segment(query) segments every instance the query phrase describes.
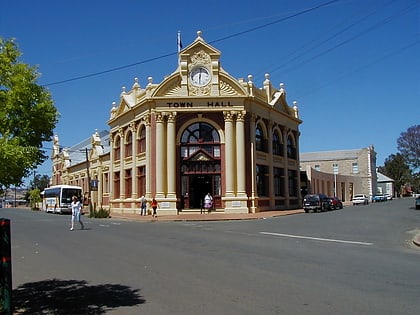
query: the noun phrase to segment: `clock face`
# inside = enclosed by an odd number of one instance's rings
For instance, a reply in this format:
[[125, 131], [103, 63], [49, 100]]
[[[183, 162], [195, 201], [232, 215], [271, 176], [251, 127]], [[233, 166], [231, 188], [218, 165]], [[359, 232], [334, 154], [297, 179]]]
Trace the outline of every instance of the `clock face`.
[[190, 73], [190, 79], [192, 84], [198, 86], [202, 86], [206, 85], [210, 82], [211, 76], [210, 78], [210, 73], [208, 69], [204, 67], [195, 67]]

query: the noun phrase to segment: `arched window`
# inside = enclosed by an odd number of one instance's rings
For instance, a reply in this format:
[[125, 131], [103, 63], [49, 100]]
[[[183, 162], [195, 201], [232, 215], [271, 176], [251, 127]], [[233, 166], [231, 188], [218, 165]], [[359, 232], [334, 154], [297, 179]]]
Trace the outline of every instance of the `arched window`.
[[277, 130], [274, 130], [273, 135], [272, 150], [274, 155], [284, 156], [283, 155], [283, 148], [281, 139]]
[[120, 136], [116, 136], [116, 138], [114, 142], [114, 150], [113, 148], [114, 154], [114, 160], [120, 160], [121, 158], [120, 150], [121, 144], [121, 140]]
[[257, 124], [256, 129], [255, 139], [256, 143], [256, 150], [261, 151], [265, 151], [265, 143], [264, 134], [262, 128], [260, 124]]
[[292, 159], [296, 159], [296, 147], [293, 139], [291, 135], [289, 135], [287, 139], [287, 157]]
[[146, 152], [146, 130], [144, 126], [142, 126], [139, 133], [138, 148], [138, 153], [142, 153]]
[[198, 122], [192, 124], [186, 128], [183, 132], [181, 136], [181, 157], [186, 158], [190, 156], [200, 149], [205, 151], [215, 158], [220, 158], [220, 137], [218, 131], [214, 127], [207, 123], [202, 122]]
[[132, 132], [130, 131], [129, 130], [126, 136], [125, 147], [125, 157], [129, 157], [132, 156]]

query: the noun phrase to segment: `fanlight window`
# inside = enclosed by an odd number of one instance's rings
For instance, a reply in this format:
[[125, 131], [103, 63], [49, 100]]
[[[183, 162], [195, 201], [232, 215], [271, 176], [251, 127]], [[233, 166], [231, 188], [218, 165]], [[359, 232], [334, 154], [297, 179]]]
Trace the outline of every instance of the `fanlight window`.
[[209, 124], [202, 122], [198, 122], [192, 124], [185, 129], [181, 136], [181, 158], [187, 158], [192, 155], [200, 149], [205, 151], [209, 154], [215, 158], [220, 158], [220, 137], [218, 131], [214, 127]]

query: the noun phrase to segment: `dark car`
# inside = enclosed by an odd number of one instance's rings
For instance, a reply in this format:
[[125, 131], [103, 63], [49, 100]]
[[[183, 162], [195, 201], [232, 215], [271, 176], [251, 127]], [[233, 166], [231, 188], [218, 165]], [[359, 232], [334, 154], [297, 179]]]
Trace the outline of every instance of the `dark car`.
[[343, 209], [343, 204], [341, 200], [337, 197], [330, 197], [327, 199], [327, 203], [328, 209], [332, 210], [339, 209]]
[[306, 213], [310, 211], [311, 209], [313, 212], [322, 211], [328, 209], [328, 197], [324, 194], [309, 194], [311, 195], [306, 195], [303, 200], [303, 208]]
[[416, 197], [415, 202], [415, 209], [420, 209], [420, 195]]
[[372, 202], [383, 202], [388, 200], [386, 196], [382, 194], [380, 195], [376, 195], [372, 197]]

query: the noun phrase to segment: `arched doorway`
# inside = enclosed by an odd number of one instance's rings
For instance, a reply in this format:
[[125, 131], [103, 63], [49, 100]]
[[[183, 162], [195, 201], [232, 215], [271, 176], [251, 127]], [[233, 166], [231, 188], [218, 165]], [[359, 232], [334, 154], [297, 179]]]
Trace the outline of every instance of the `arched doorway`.
[[190, 125], [182, 132], [180, 149], [181, 161], [181, 174], [180, 178], [181, 182], [182, 208], [187, 209], [201, 209], [204, 197], [208, 193], [212, 194], [215, 207], [221, 207], [221, 191], [220, 182], [221, 174], [220, 137], [218, 132], [214, 127], [207, 123], [203, 122], [197, 122]]

